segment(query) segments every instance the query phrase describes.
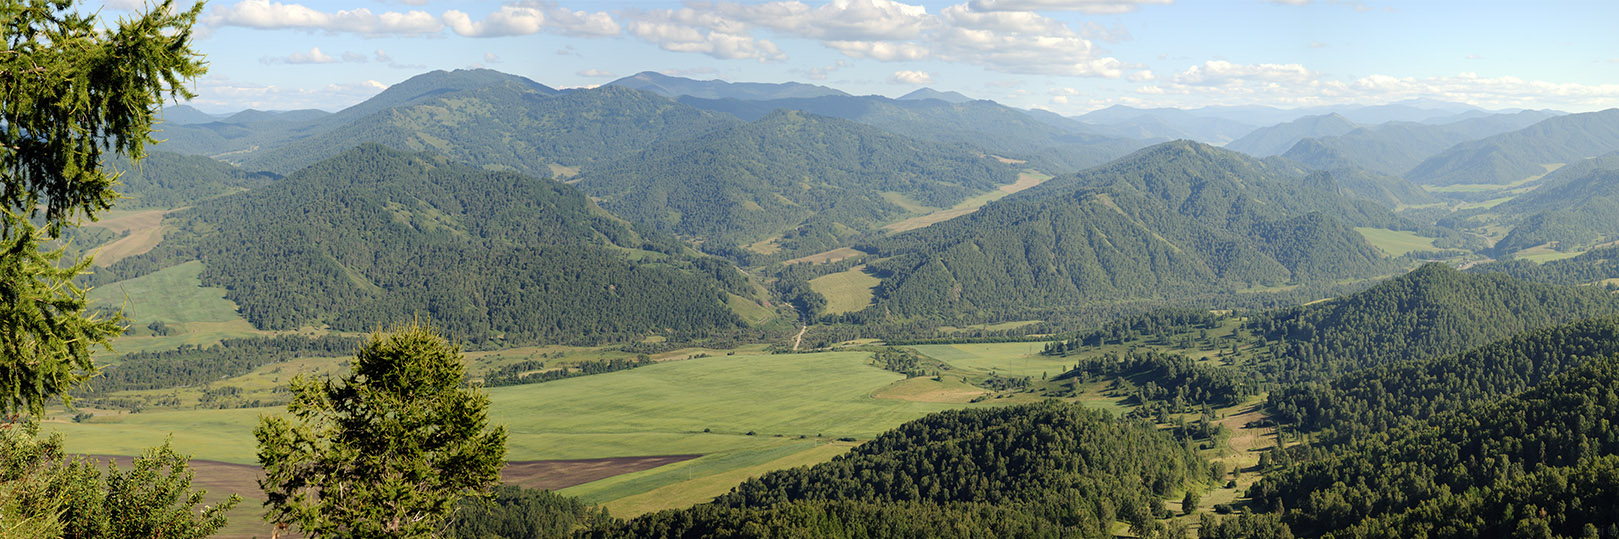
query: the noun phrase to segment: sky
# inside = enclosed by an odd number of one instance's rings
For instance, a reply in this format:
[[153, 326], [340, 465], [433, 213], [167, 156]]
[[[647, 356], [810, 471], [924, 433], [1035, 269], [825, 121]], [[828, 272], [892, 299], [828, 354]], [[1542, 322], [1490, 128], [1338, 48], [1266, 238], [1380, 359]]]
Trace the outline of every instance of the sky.
[[[316, 108], [334, 111], [361, 101], [389, 86], [426, 71], [481, 67], [517, 74], [556, 88], [595, 86], [646, 70], [693, 78], [753, 82], [803, 82], [830, 86], [853, 94], [898, 96], [923, 87], [1073, 116], [1112, 105], [1190, 108], [1213, 105], [1267, 105], [1285, 108], [1341, 104], [1379, 105], [1417, 98], [1456, 101], [1491, 109], [1522, 108], [1583, 112], [1619, 107], [1619, 1], [1580, 1], [1174, 0], [794, 0], [579, 1], [571, 0], [209, 0], [199, 24], [196, 47], [208, 57], [209, 73], [196, 82], [193, 106], [209, 112]], [[144, 9], [141, 0], [113, 0], [102, 7], [104, 18]]]

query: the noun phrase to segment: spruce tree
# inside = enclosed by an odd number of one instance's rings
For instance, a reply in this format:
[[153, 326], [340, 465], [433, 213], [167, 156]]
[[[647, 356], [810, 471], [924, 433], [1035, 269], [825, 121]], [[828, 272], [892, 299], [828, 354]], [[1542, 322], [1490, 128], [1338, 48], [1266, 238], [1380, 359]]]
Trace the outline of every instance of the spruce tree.
[[465, 385], [463, 359], [458, 348], [420, 324], [414, 323], [387, 333], [372, 334], [354, 356], [351, 373], [339, 380], [316, 380], [301, 376], [291, 382], [290, 417], [264, 417], [255, 432], [266, 477], [259, 482], [267, 497], [267, 518], [281, 530], [294, 526], [308, 538], [428, 537], [440, 529], [460, 498], [480, 492], [495, 482], [504, 460], [506, 435], [503, 427], [487, 428], [488, 396]]

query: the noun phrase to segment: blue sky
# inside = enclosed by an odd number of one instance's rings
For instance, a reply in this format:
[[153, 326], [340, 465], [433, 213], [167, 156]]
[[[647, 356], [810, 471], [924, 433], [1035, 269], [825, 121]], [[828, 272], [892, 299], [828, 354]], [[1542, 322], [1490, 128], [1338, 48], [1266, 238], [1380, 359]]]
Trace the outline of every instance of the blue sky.
[[[957, 0], [947, 2], [871, 0], [732, 1], [212, 0], [204, 13], [199, 47], [210, 60], [210, 73], [198, 85], [194, 106], [216, 113], [246, 108], [339, 110], [420, 72], [480, 66], [515, 73], [555, 87], [592, 86], [642, 71], [737, 81], [817, 83], [859, 94], [901, 95], [922, 86], [1075, 115], [1114, 104], [1177, 107], [1260, 104], [1288, 107], [1346, 103], [1379, 104], [1417, 98], [1465, 102], [1489, 108], [1550, 108], [1579, 112], [1619, 106], [1619, 36], [1611, 27], [1619, 17], [1619, 2], [1587, 1], [1564, 2], [1267, 0]], [[103, 14], [140, 6], [139, 0], [113, 0]]]

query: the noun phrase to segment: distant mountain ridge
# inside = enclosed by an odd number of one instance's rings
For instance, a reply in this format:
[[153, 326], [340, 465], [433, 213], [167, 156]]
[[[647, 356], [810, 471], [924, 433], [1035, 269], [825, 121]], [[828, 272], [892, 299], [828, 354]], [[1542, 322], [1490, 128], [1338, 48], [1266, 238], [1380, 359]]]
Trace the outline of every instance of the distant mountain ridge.
[[828, 87], [794, 82], [782, 83], [765, 83], [731, 82], [720, 80], [698, 80], [666, 75], [651, 71], [646, 71], [613, 81], [607, 85], [638, 89], [671, 98], [686, 96], [709, 99], [765, 100], [830, 96], [849, 96], [845, 92]]
[[1619, 108], [1601, 111], [1554, 117], [1521, 129], [1461, 144], [1427, 159], [1409, 171], [1406, 178], [1423, 185], [1491, 184], [1504, 185], [1546, 173], [1544, 166], [1556, 163], [1567, 164], [1619, 149]]
[[1223, 146], [1226, 148], [1262, 158], [1284, 153], [1302, 139], [1309, 138], [1335, 136], [1350, 132], [1360, 126], [1340, 115], [1334, 113], [1320, 116], [1309, 116], [1278, 125], [1258, 129]]

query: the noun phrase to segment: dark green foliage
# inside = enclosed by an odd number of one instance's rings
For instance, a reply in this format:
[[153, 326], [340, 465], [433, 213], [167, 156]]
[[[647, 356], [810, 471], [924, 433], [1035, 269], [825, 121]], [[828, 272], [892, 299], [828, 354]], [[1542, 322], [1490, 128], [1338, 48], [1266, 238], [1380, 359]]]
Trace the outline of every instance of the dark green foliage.
[[1619, 448], [1619, 359], [1611, 357], [1587, 362], [1520, 395], [1487, 406], [1473, 407], [1434, 416], [1427, 421], [1352, 441], [1329, 452], [1305, 451], [1306, 461], [1271, 474], [1248, 490], [1256, 508], [1286, 506], [1285, 520], [1298, 534], [1351, 536], [1410, 537], [1413, 530], [1427, 529], [1432, 536], [1453, 537], [1506, 536], [1522, 526], [1545, 526], [1557, 534], [1574, 535], [1588, 522], [1604, 527], [1619, 520], [1614, 508], [1619, 485], [1614, 458]]
[[1596, 283], [1609, 279], [1619, 278], [1619, 245], [1591, 250], [1576, 257], [1540, 263], [1519, 259], [1511, 259], [1475, 265], [1467, 270], [1478, 273], [1495, 272], [1504, 273], [1518, 279], [1527, 281], [1567, 285], [1576, 285]]
[[215, 533], [227, 524], [224, 514], [241, 501], [234, 493], [221, 504], [200, 507], [205, 491], [193, 491], [187, 458], [176, 454], [168, 444], [145, 452], [134, 460], [130, 470], [121, 470], [115, 464], [103, 474], [101, 462], [63, 454], [61, 433], [39, 439], [37, 421], [0, 421], [0, 517], [4, 517], [3, 536], [37, 538], [57, 537], [93, 539], [108, 538], [158, 537], [178, 539], [202, 539]]
[[574, 530], [603, 525], [609, 520], [605, 510], [584, 503], [579, 500], [544, 490], [530, 489], [512, 485], [500, 485], [486, 498], [467, 498], [462, 500], [442, 537], [449, 539], [558, 539], [572, 537]]
[[1098, 328], [1061, 341], [1049, 343], [1043, 351], [1043, 355], [1063, 356], [1086, 347], [1094, 347], [1106, 344], [1120, 344], [1144, 335], [1172, 337], [1197, 331], [1217, 328], [1224, 318], [1207, 310], [1167, 308], [1152, 311], [1139, 315], [1114, 320], [1103, 324]]
[[[1092, 380], [1115, 378], [1127, 378], [1138, 388], [1137, 397], [1140, 402], [1158, 401], [1178, 403], [1182, 406], [1204, 404], [1223, 407], [1237, 404], [1255, 391], [1255, 384], [1239, 371], [1210, 364], [1204, 365], [1182, 355], [1166, 354], [1150, 350], [1142, 351], [1131, 350], [1122, 355], [1111, 352], [1102, 356], [1081, 361], [1071, 370], [1057, 378], [1077, 378]], [[1171, 412], [1185, 411], [1179, 408]]]
[[720, 80], [697, 80], [667, 75], [652, 71], [644, 71], [607, 83], [611, 86], [618, 86], [645, 91], [672, 98], [684, 96], [712, 99], [762, 100], [817, 97], [829, 95], [846, 96], [846, 93], [829, 87], [793, 82], [781, 83], [761, 83], [731, 82]]
[[694, 259], [673, 239], [645, 235], [594, 206], [572, 186], [510, 173], [487, 171], [433, 157], [367, 145], [257, 190], [210, 201], [170, 217], [173, 224], [154, 251], [110, 266], [101, 279], [129, 278], [194, 258], [204, 261], [203, 283], [223, 287], [247, 320], [264, 329], [289, 329], [322, 322], [340, 330], [362, 331], [422, 314], [469, 343], [540, 341], [589, 342], [666, 331], [698, 333], [742, 325], [725, 304], [722, 286], [746, 292], [746, 279], [726, 262]]
[[1014, 507], [983, 503], [934, 504], [913, 502], [875, 503], [858, 500], [788, 502], [757, 509], [743, 509], [712, 505], [702, 505], [689, 509], [655, 513], [625, 522], [580, 533], [576, 537], [588, 538], [687, 539], [728, 539], [784, 537], [809, 537], [835, 539], [892, 538], [897, 539], [962, 539], [992, 537], [1038, 538], [1081, 537], [1102, 537], [1098, 535], [1080, 535]]
[[783, 246], [786, 251], [811, 253], [829, 249], [911, 213], [884, 198], [896, 193], [928, 207], [947, 208], [968, 197], [1015, 181], [1016, 171], [970, 147], [932, 143], [896, 135], [848, 121], [789, 111], [779, 111], [749, 124], [721, 130], [693, 140], [655, 146], [638, 155], [584, 172], [578, 186], [600, 199], [604, 207], [637, 222], [720, 246], [746, 244], [796, 230]]
[[1602, 111], [1568, 115], [1548, 119], [1522, 129], [1456, 145], [1427, 159], [1410, 170], [1404, 177], [1423, 185], [1488, 184], [1504, 185], [1544, 173], [1542, 165], [1556, 163], [1572, 163], [1587, 157], [1612, 151], [1619, 146], [1619, 108]]
[[1355, 372], [1323, 382], [1292, 386], [1270, 394], [1267, 403], [1276, 419], [1306, 431], [1334, 429], [1339, 440], [1363, 438], [1447, 412], [1464, 410], [1522, 391], [1596, 358], [1619, 355], [1619, 318], [1599, 318], [1558, 327], [1533, 330], [1464, 353], [1435, 359], [1399, 362]]
[[1549, 208], [1524, 218], [1503, 238], [1494, 245], [1494, 252], [1504, 255], [1541, 245], [1548, 245], [1560, 251], [1573, 251], [1619, 238], [1619, 167], [1609, 169], [1597, 170], [1564, 182], [1545, 185], [1525, 195], [1522, 204], [1503, 203], [1494, 210], [1504, 213], [1532, 211], [1541, 208]]
[[1049, 401], [1037, 404], [942, 412], [909, 422], [822, 465], [773, 472], [746, 482], [707, 505], [646, 515], [594, 533], [592, 537], [773, 537], [797, 534], [834, 537], [931, 537], [935, 536], [1108, 537], [1114, 520], [1128, 521], [1140, 529], [1151, 529], [1162, 508], [1161, 497], [1176, 489], [1207, 480], [1209, 466], [1187, 448], [1152, 427], [1072, 404]]
[[941, 368], [941, 364], [934, 362], [912, 349], [885, 347], [873, 352], [872, 360], [875, 365], [883, 369], [913, 377], [925, 376], [935, 372]]
[[529, 373], [543, 368], [543, 362], [531, 360], [517, 363], [503, 367], [487, 375], [482, 385], [492, 387], [549, 382], [569, 378], [626, 370], [654, 364], [649, 357], [643, 354], [634, 359], [625, 359], [619, 358], [582, 361], [574, 364], [540, 372]]
[[[176, 350], [126, 354], [117, 364], [101, 369], [94, 382], [96, 392], [160, 389], [195, 386], [246, 374], [261, 366], [302, 357], [332, 357], [350, 355], [358, 342], [354, 338], [334, 336], [310, 337], [295, 335], [226, 339], [218, 344], [204, 348], [186, 346]], [[81, 393], [80, 397], [94, 397], [95, 392]]]
[[1442, 264], [1427, 264], [1405, 275], [1384, 282], [1368, 290], [1326, 302], [1256, 314], [1244, 326], [1271, 343], [1271, 354], [1258, 370], [1277, 382], [1319, 380], [1346, 372], [1404, 360], [1436, 357], [1475, 347], [1526, 330], [1565, 323], [1588, 317], [1619, 313], [1619, 302], [1604, 291], [1589, 287], [1573, 287], [1523, 282], [1501, 274], [1465, 274]]
[[1397, 268], [1347, 225], [1402, 227], [1398, 218], [1372, 203], [1338, 196], [1329, 180], [1196, 143], [1178, 142], [1156, 146], [1110, 164], [1077, 175], [1052, 180], [964, 217], [877, 241], [860, 248], [887, 258], [869, 265], [885, 281], [876, 289], [877, 301], [868, 311], [904, 316], [991, 316], [1007, 319], [1043, 318], [1119, 301], [1176, 299], [1195, 294], [1232, 296], [1246, 287], [1371, 277]]
[[538, 89], [532, 81], [502, 74], [503, 82], [426, 95], [389, 108], [384, 108], [274, 149], [250, 154], [243, 160], [243, 167], [289, 173], [364, 143], [376, 143], [407, 151], [430, 151], [479, 166], [516, 171], [533, 176], [550, 177], [549, 163], [577, 166], [609, 161], [661, 142], [693, 138], [736, 122], [733, 118], [688, 107], [645, 92], [615, 86], [553, 93]]
[[1234, 517], [1220, 518], [1206, 513], [1200, 516], [1200, 524], [1197, 537], [1201, 539], [1290, 539], [1294, 537], [1289, 527], [1280, 520], [1279, 515], [1247, 513]]
[[199, 156], [191, 156], [159, 151], [151, 153], [137, 165], [123, 158], [110, 159], [103, 167], [118, 174], [120, 196], [119, 209], [176, 208], [265, 185], [277, 179], [276, 175], [265, 173], [249, 173], [223, 162]]

